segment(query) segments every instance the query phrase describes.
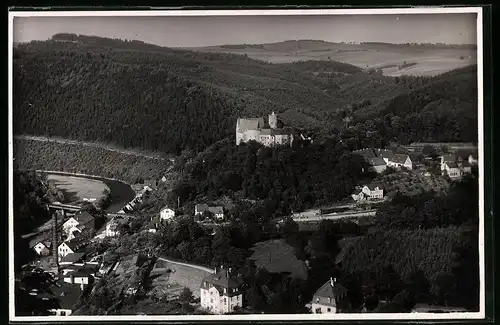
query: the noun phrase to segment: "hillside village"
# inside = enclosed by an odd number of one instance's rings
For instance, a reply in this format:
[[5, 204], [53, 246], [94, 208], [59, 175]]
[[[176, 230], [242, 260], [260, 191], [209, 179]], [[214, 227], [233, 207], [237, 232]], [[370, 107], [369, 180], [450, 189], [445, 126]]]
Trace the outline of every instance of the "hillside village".
[[[33, 316], [130, 315], [289, 314], [451, 312], [478, 310], [479, 302], [477, 258], [478, 190], [479, 154], [477, 140], [476, 66], [461, 68], [434, 77], [390, 76], [332, 60], [276, 64], [261, 62], [242, 55], [194, 52], [143, 43], [71, 34], [58, 34], [51, 40], [17, 45], [15, 54], [16, 88], [16, 133], [25, 137], [15, 141], [14, 219], [16, 284], [16, 313]], [[49, 170], [121, 183], [124, 194], [111, 191], [100, 199], [70, 200], [71, 191], [64, 192], [46, 179]], [[57, 141], [44, 141], [54, 135], [64, 138]]]
[[[133, 296], [144, 289], [153, 292], [156, 288], [146, 288], [145, 282], [148, 277], [173, 272], [178, 262], [161, 258], [151, 251], [138, 253], [121, 258], [97, 251], [95, 243], [118, 238], [130, 232], [140, 206], [166, 179], [162, 178], [157, 180], [146, 180], [141, 184], [135, 184], [136, 197], [103, 225], [87, 210], [67, 213], [63, 208], [53, 213], [53, 224], [59, 225], [45, 233], [30, 239], [30, 246], [39, 257], [35, 264], [41, 270], [55, 274], [53, 297], [44, 292], [29, 292], [45, 299], [55, 299], [59, 302], [50, 311], [51, 315], [68, 316], [73, 313], [78, 299], [85, 292], [95, 289], [96, 284], [107, 276], [121, 277], [125, 274], [141, 274], [140, 278], [129, 279], [122, 288], [124, 296]], [[392, 198], [381, 181], [385, 175], [396, 175], [400, 173], [415, 173], [427, 178], [437, 177], [454, 182], [472, 173], [472, 167], [478, 164], [477, 151], [463, 149], [439, 156], [434, 151], [431, 156], [421, 155], [415, 160], [415, 150], [395, 154], [391, 149], [365, 148], [352, 152], [363, 158], [377, 175], [370, 184], [356, 186], [355, 192], [343, 201], [326, 208], [294, 212], [291, 219], [300, 224], [320, 220], [349, 220], [363, 214], [367, 204], [374, 207]], [[199, 283], [185, 287], [186, 292], [199, 300], [188, 299], [191, 307], [207, 313], [232, 313], [246, 307], [243, 297], [246, 293], [243, 275], [221, 265], [214, 270], [204, 271], [206, 275]], [[229, 220], [234, 217], [226, 207], [205, 202], [195, 204], [193, 211], [187, 215], [174, 206], [166, 206], [151, 215], [141, 230], [155, 235], [167, 224], [171, 225], [187, 217], [204, 227], [208, 226], [216, 231], [217, 227], [229, 224]], [[313, 313], [341, 313], [348, 291], [333, 275], [315, 292], [312, 300], [306, 307]], [[236, 130], [237, 143], [255, 141], [265, 146], [290, 145], [293, 137], [285, 141], [270, 141], [266, 138], [251, 136], [244, 132], [257, 132], [266, 130], [261, 119], [238, 119]], [[277, 116], [273, 112], [269, 117], [271, 126], [276, 126]], [[282, 218], [275, 226], [279, 227], [288, 219]], [[159, 266], [166, 261], [172, 268]]]

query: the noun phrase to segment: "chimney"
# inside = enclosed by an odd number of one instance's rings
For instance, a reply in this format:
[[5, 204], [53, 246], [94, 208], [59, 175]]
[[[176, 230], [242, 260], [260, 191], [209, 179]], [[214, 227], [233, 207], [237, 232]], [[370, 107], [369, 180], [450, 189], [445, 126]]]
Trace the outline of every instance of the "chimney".
[[58, 225], [58, 217], [57, 219], [58, 210], [53, 213], [52, 237], [53, 245], [52, 249], [53, 253], [53, 258], [56, 265], [56, 269], [57, 275], [59, 272], [58, 249], [58, 235], [57, 231]]

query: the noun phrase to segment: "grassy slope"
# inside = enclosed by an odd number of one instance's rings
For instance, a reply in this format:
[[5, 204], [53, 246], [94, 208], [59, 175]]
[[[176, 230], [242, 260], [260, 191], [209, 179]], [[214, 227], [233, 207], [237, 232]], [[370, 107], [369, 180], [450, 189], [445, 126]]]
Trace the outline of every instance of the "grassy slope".
[[[414, 46], [377, 43], [355, 44], [342, 44], [311, 40], [300, 40], [266, 44], [251, 45], [247, 44], [224, 46], [214, 46], [196, 49], [201, 51], [245, 54], [252, 58], [275, 63], [286, 63], [309, 60], [331, 60], [349, 63], [362, 68], [380, 68], [384, 70], [384, 74], [389, 76], [412, 75], [426, 75], [431, 76], [468, 65], [476, 63], [476, 49], [472, 47], [449, 46], [449, 47], [425, 45]], [[400, 69], [397, 65], [402, 65], [405, 61], [414, 65]]]

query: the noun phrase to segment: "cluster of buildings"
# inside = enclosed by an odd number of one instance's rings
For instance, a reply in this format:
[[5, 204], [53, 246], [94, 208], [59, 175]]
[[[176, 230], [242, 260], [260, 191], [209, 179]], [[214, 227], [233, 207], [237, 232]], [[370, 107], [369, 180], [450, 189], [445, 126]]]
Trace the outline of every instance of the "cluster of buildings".
[[[238, 308], [244, 307], [243, 297], [244, 293], [243, 287], [244, 283], [241, 275], [237, 275], [229, 268], [220, 267], [215, 269], [214, 273], [204, 278], [200, 286], [200, 302], [203, 309], [211, 313], [218, 314], [224, 314], [233, 312]], [[343, 300], [347, 298], [347, 289], [337, 282], [336, 278], [331, 278], [321, 286], [315, 293], [312, 301], [308, 306], [312, 313], [318, 314], [323, 313], [337, 313], [342, 312], [341, 304]]]
[[465, 174], [470, 174], [472, 170], [472, 165], [477, 165], [478, 159], [477, 154], [473, 153], [462, 155], [459, 153], [457, 154], [447, 154], [440, 157], [440, 161], [441, 169], [443, 175], [447, 175], [451, 179], [458, 179], [462, 178]]
[[405, 168], [410, 170], [413, 169], [413, 163], [409, 155], [405, 154], [396, 154], [389, 150], [385, 149], [381, 149], [365, 148], [353, 152], [353, 153], [361, 156], [370, 164], [374, 171], [378, 173], [382, 173], [388, 168], [386, 167], [391, 167], [396, 169]]

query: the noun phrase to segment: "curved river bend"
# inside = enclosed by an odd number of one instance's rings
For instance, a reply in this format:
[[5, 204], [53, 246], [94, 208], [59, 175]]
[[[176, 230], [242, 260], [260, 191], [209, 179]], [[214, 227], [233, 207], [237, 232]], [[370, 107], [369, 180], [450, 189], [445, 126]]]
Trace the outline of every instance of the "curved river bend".
[[53, 175], [64, 176], [97, 180], [101, 181], [109, 187], [111, 195], [111, 202], [110, 206], [106, 210], [106, 212], [111, 213], [115, 213], [119, 211], [128, 203], [135, 198], [136, 194], [130, 185], [118, 180], [97, 176], [90, 175], [74, 174], [69, 173], [65, 172], [49, 171], [37, 171], [42, 172], [47, 175]]

